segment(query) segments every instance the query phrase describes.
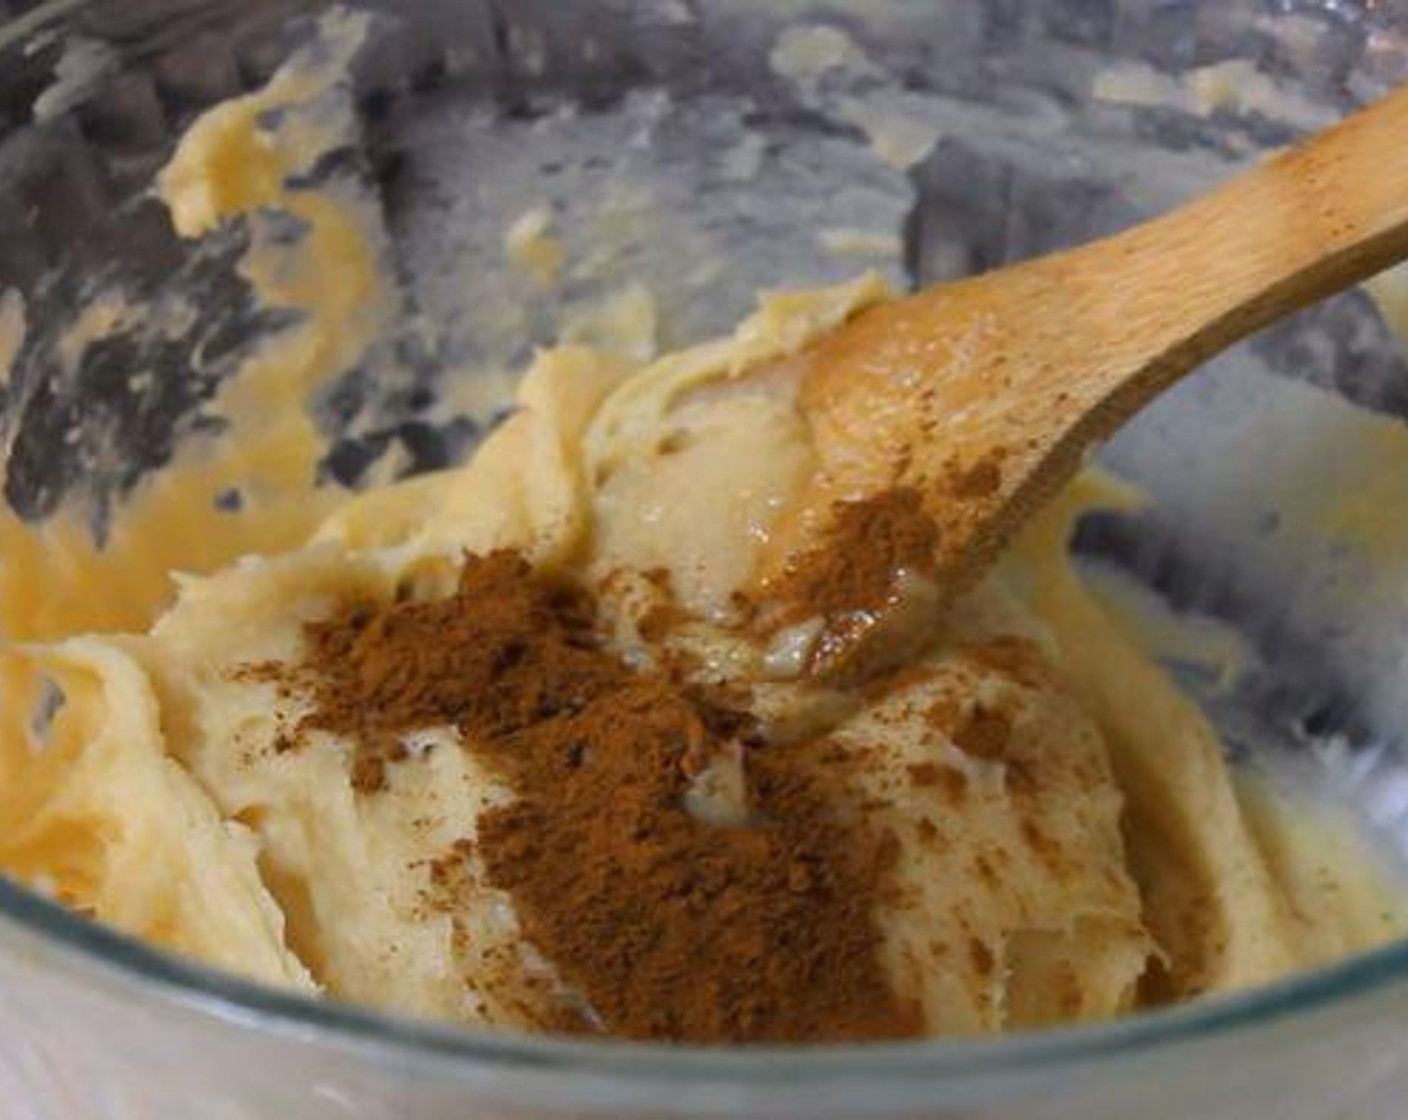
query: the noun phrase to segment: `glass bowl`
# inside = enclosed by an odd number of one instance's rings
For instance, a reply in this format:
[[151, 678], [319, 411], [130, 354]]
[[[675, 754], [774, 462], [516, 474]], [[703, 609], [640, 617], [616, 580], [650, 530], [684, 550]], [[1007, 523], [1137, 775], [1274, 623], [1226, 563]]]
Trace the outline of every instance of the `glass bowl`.
[[[701, 339], [738, 319], [759, 289], [837, 281], [870, 267], [905, 285], [960, 275], [1091, 238], [1162, 210], [1408, 77], [1408, 4], [1367, 0], [578, 0], [388, 0], [344, 5], [369, 29], [340, 87], [350, 111], [348, 136], [303, 173], [352, 184], [370, 200], [396, 302], [385, 331], [349, 359], [316, 401], [326, 484], [348, 486], [459, 461], [503, 412], [507, 386], [534, 346], [591, 334], [581, 314], [621, 287], [650, 293], [651, 316], [621, 345], [662, 349]], [[1099, 1025], [982, 1039], [798, 1050], [669, 1048], [484, 1034], [276, 992], [147, 948], [0, 878], [0, 1112], [14, 1117], [745, 1117], [1396, 1116], [1408, 1084], [1408, 943], [1264, 988]], [[327, 33], [326, 4], [296, 0], [62, 0], [0, 7], [0, 244], [0, 314], [22, 307], [25, 332], [1, 392], [8, 506], [34, 524], [81, 500], [101, 541], [109, 513], [186, 442], [211, 437], [210, 398], [251, 347], [288, 323], [254, 304], [236, 264], [251, 231], [243, 222], [196, 242], [179, 238], [151, 185], [186, 126], [212, 105], [262, 86], [291, 54]], [[1408, 491], [1408, 455], [1394, 456], [1408, 385], [1391, 326], [1398, 290], [1394, 279], [1318, 307], [1222, 356], [1138, 419], [1101, 454], [1151, 498], [1141, 510], [1089, 517], [1076, 545], [1091, 566], [1130, 574], [1175, 607], [1232, 626], [1255, 656], [1230, 682], [1190, 655], [1168, 665], [1213, 716], [1238, 760], [1271, 765], [1310, 795], [1355, 811], [1390, 864], [1408, 852], [1408, 771], [1404, 764], [1408, 541], [1398, 536], [1391, 499]], [[73, 353], [76, 319], [112, 290], [143, 307], [178, 296], [187, 310], [179, 331], [130, 315]], [[551, 291], [514, 261], [505, 231], [551, 221], [565, 252]], [[1329, 515], [1367, 493], [1373, 508], [1359, 520]]]

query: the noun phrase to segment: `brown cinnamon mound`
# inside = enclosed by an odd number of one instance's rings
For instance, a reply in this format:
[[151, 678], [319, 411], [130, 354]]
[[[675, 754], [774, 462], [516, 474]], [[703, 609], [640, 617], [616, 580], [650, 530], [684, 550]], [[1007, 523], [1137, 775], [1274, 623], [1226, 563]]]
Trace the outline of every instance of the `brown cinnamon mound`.
[[289, 669], [314, 700], [304, 725], [349, 736], [379, 774], [396, 756], [387, 744], [406, 732], [434, 725], [456, 725], [469, 748], [507, 778], [519, 797], [479, 818], [476, 850], [492, 884], [511, 893], [524, 934], [588, 1003], [600, 1026], [579, 1017], [575, 1028], [634, 1038], [702, 1042], [804, 1042], [894, 1038], [919, 1033], [919, 1015], [892, 992], [879, 962], [875, 904], [894, 844], [834, 820], [816, 780], [782, 747], [753, 746], [746, 757], [752, 821], [737, 828], [706, 824], [684, 808], [692, 776], [749, 722], [745, 713], [726, 713], [661, 675], [637, 672], [600, 646], [592, 630], [594, 603], [579, 591], [548, 586], [514, 552], [467, 558], [457, 594], [435, 602], [350, 606], [333, 618], [308, 626], [305, 664]]
[[759, 614], [759, 629], [766, 635], [808, 619], [821, 618], [822, 624], [805, 665], [809, 675], [836, 684], [859, 684], [900, 666], [922, 646], [934, 627], [937, 590], [933, 584], [939, 538], [937, 525], [924, 508], [919, 490], [900, 486], [859, 500], [836, 503], [832, 520], [819, 546], [798, 556], [768, 590], [778, 608]]
[[898, 572], [933, 573], [938, 542], [938, 526], [924, 510], [920, 491], [909, 487], [898, 487], [858, 500], [835, 503], [833, 517], [822, 546], [799, 556], [770, 591], [781, 601], [794, 605], [794, 614], [829, 616], [882, 609], [888, 601]]

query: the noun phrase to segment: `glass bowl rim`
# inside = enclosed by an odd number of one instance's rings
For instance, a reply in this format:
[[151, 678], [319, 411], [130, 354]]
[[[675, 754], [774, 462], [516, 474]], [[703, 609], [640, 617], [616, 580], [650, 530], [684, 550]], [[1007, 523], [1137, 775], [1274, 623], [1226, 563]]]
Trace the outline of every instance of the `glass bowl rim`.
[[[1159, 1050], [1171, 1044], [1263, 1028], [1307, 1012], [1335, 1008], [1392, 985], [1408, 1011], [1408, 938], [1255, 988], [1146, 1011], [1108, 1022], [1010, 1033], [990, 1038], [944, 1038], [862, 1045], [825, 1045], [801, 1047], [664, 1045], [614, 1040], [585, 1040], [478, 1029], [410, 1017], [282, 990], [161, 950], [75, 913], [0, 873], [0, 950], [31, 937], [45, 955], [59, 957], [66, 978], [104, 980], [175, 1009], [184, 1009], [216, 1022], [318, 1041], [343, 1050], [366, 1050], [441, 1067], [449, 1076], [487, 1066], [530, 1073], [582, 1073], [676, 1085], [683, 1082], [781, 1087], [805, 1077], [809, 1087], [857, 1078], [918, 1083], [929, 1087], [981, 1080], [992, 1074], [1032, 1073]], [[31, 38], [53, 20], [99, 0], [52, 0], [0, 23], [0, 51]]]
[[528, 1074], [583, 1074], [678, 1086], [684, 1083], [781, 1088], [804, 1079], [808, 1087], [857, 1080], [937, 1087], [984, 1081], [992, 1075], [1030, 1074], [1146, 1054], [1169, 1046], [1266, 1028], [1312, 1011], [1328, 1011], [1371, 993], [1399, 995], [1408, 1011], [1408, 938], [1262, 986], [1141, 1012], [1107, 1022], [1032, 1030], [982, 1038], [942, 1038], [858, 1045], [768, 1046], [700, 1046], [570, 1038], [474, 1028], [412, 1017], [275, 988], [154, 947], [76, 913], [0, 874], [0, 951], [28, 936], [57, 964], [49, 969], [79, 983], [102, 981], [162, 1007], [191, 1012], [213, 1022], [250, 1028], [271, 1037], [295, 1037], [345, 1051], [372, 1051], [386, 1059], [430, 1064], [449, 1077], [488, 1067]]

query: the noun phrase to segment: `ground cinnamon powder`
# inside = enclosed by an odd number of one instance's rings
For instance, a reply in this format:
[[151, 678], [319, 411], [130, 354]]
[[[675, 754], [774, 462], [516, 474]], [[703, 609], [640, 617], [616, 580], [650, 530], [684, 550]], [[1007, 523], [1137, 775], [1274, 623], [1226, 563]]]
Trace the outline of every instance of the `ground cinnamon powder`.
[[919, 490], [899, 486], [859, 500], [836, 503], [823, 546], [799, 555], [770, 592], [783, 602], [793, 605], [793, 613], [829, 616], [882, 609], [893, 592], [897, 573], [905, 571], [920, 574], [932, 572], [938, 541], [937, 525], [924, 509]]
[[856, 500], [836, 503], [821, 545], [794, 557], [782, 574], [767, 589], [773, 608], [754, 615], [764, 636], [805, 620], [820, 619], [822, 624], [807, 660], [808, 675], [833, 683], [857, 684], [896, 667], [921, 646], [932, 620], [915, 611], [920, 584], [933, 579], [940, 536], [935, 522], [925, 510], [919, 490], [901, 486]]
[[[398, 735], [445, 723], [458, 727], [467, 746], [506, 777], [520, 796], [479, 820], [476, 849], [492, 884], [511, 893], [525, 934], [591, 1008], [596, 1024], [581, 1016], [575, 1027], [634, 1038], [704, 1042], [797, 1042], [894, 1038], [920, 1033], [920, 1014], [892, 991], [879, 962], [875, 904], [895, 848], [893, 837], [873, 836], [833, 818], [816, 774], [795, 763], [792, 749], [753, 742], [746, 713], [724, 711], [663, 675], [635, 671], [602, 647], [593, 629], [594, 603], [583, 591], [545, 584], [515, 552], [466, 559], [457, 594], [432, 602], [348, 605], [333, 618], [306, 627], [306, 661], [287, 669], [312, 696], [312, 712], [301, 725], [344, 734], [357, 744], [359, 784], [375, 790], [398, 757]], [[684, 808], [692, 777], [720, 751], [745, 739], [751, 818], [739, 827], [706, 823]]]

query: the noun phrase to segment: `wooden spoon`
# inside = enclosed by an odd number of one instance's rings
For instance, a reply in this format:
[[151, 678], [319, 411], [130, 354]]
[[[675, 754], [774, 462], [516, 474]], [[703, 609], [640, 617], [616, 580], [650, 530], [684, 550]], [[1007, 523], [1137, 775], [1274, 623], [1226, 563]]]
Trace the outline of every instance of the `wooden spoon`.
[[1371, 276], [1408, 255], [1408, 90], [1407, 85], [1343, 122], [1163, 217], [1088, 245], [926, 290], [861, 313], [804, 353], [800, 404], [811, 423], [822, 468], [774, 555], [792, 553], [828, 521], [834, 502], [902, 486], [918, 487], [941, 532], [938, 581], [945, 596], [972, 584], [1021, 524], [1076, 471], [1086, 451], [1203, 360], [1281, 316]]

